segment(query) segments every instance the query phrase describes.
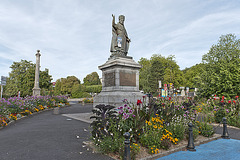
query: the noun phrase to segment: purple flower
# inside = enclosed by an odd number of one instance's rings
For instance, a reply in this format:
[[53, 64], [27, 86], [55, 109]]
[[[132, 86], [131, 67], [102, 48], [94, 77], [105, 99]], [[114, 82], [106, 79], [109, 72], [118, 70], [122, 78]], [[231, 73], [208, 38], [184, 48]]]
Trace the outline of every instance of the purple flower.
[[124, 107], [125, 109], [127, 106], [127, 104], [125, 104]]
[[182, 110], [184, 107], [185, 106], [181, 106]]
[[132, 116], [135, 117], [134, 113]]
[[185, 117], [186, 117], [186, 114], [182, 115]]
[[129, 109], [129, 113], [132, 113], [134, 111], [130, 110]]

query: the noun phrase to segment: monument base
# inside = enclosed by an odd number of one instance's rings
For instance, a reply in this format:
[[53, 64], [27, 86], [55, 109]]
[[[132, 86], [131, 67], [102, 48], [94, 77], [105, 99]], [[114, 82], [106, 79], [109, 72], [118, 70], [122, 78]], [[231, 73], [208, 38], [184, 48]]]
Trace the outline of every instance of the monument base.
[[33, 88], [33, 96], [40, 96], [40, 90], [42, 89], [38, 88]]
[[95, 106], [100, 104], [111, 105], [117, 107], [123, 106], [125, 103], [123, 102], [125, 98], [129, 103], [131, 103], [135, 105], [137, 104], [137, 100], [139, 100], [143, 101], [144, 94], [140, 92], [134, 92], [112, 91], [103, 91], [100, 93], [95, 97], [94, 96], [93, 104], [94, 108]]
[[144, 95], [139, 90], [139, 70], [141, 67], [141, 65], [135, 62], [132, 58], [132, 57], [127, 56], [115, 55], [108, 59], [109, 60], [98, 68], [103, 71], [102, 72], [102, 90], [93, 100], [93, 107], [94, 107], [99, 104], [111, 105], [114, 106], [118, 107], [124, 104], [122, 100], [126, 99], [131, 103], [136, 104], [138, 99], [142, 100]]

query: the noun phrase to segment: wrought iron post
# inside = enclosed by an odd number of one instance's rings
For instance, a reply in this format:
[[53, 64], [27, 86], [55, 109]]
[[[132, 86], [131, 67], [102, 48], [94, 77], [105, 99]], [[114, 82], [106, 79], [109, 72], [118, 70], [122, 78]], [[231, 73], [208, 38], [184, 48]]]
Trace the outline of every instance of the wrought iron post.
[[128, 132], [124, 133], [123, 137], [124, 135], [125, 138], [125, 142], [124, 140], [125, 145], [124, 150], [124, 155], [123, 160], [130, 160], [131, 159], [130, 154], [130, 134], [131, 133]]
[[193, 133], [193, 128], [191, 127], [193, 127], [192, 123], [190, 123], [188, 124], [189, 128], [189, 137], [188, 141], [187, 150], [192, 151], [196, 151], [194, 144]]
[[226, 117], [223, 117], [222, 121], [223, 125], [223, 133], [221, 137], [224, 139], [230, 139], [227, 128], [227, 121]]

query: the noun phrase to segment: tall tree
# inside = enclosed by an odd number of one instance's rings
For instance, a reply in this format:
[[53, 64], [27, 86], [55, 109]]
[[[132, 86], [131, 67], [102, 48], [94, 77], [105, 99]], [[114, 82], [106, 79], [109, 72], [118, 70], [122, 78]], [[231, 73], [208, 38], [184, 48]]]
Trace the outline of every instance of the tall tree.
[[80, 80], [76, 77], [74, 76], [69, 76], [66, 78], [61, 78], [61, 94], [65, 95], [70, 94], [71, 94], [72, 90], [74, 85], [80, 84]]
[[207, 54], [203, 55], [202, 60], [205, 65], [204, 70], [204, 71], [201, 77], [202, 83], [200, 90], [201, 95], [204, 96], [209, 96], [213, 94], [218, 94], [216, 95], [223, 96], [232, 97], [240, 94], [240, 89], [239, 91], [240, 85], [240, 40], [236, 38], [237, 37], [233, 34], [229, 34], [225, 35], [222, 35], [219, 40], [217, 44], [212, 45], [212, 46]]
[[[32, 90], [34, 86], [35, 76], [35, 64], [30, 61], [24, 60], [19, 61], [21, 62], [13, 62], [13, 64], [9, 67], [13, 70], [9, 73], [9, 79], [8, 77], [6, 87], [5, 91], [4, 91], [6, 96], [16, 96], [19, 90], [21, 92], [21, 96], [33, 95], [32, 94]], [[40, 88], [42, 88], [49, 89], [49, 88], [51, 84], [51, 79], [52, 81], [51, 74], [50, 76], [47, 69], [44, 70], [46, 71], [40, 71], [39, 79], [40, 83]]]
[[199, 63], [201, 64], [197, 64], [189, 68], [185, 68], [183, 71], [184, 83], [186, 87], [194, 88], [198, 88], [200, 87], [201, 79], [201, 74], [203, 73], [204, 65], [203, 63]]
[[150, 92], [151, 88], [148, 82], [149, 80], [149, 74], [151, 65], [150, 60], [149, 60], [145, 58], [141, 58], [138, 62], [141, 66], [142, 64], [142, 67], [139, 72], [139, 84], [140, 90], [142, 90], [146, 92]]
[[97, 72], [92, 72], [92, 73], [87, 75], [83, 80], [84, 81], [84, 85], [101, 85], [101, 82], [99, 76]]
[[141, 58], [139, 62], [142, 66], [139, 77], [140, 79], [140, 89], [144, 90], [146, 92], [153, 92], [153, 93], [157, 91], [159, 82], [161, 80], [162, 84], [167, 83], [165, 84], [173, 83], [175, 87], [179, 87], [183, 82], [183, 77], [182, 72], [179, 68], [179, 67], [176, 63], [175, 58], [172, 54], [166, 58], [160, 55], [156, 54], [154, 54], [149, 60], [145, 58]]

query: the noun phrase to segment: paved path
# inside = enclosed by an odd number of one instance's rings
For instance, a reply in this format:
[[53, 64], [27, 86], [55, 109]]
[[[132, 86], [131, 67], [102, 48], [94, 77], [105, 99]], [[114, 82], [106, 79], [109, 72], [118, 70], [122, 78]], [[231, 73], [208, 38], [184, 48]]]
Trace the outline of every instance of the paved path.
[[10, 125], [0, 130], [0, 159], [3, 160], [107, 160], [111, 158], [101, 154], [92, 153], [92, 150], [87, 147], [83, 145], [83, 141], [89, 140], [90, 134], [89, 127], [89, 123], [81, 121], [76, 118], [68, 116], [75, 115], [78, 113], [82, 115], [90, 113], [92, 109], [92, 105], [85, 104], [87, 105], [83, 106], [80, 104], [75, 104], [69, 107], [60, 108], [60, 115], [54, 115], [52, 110], [48, 111], [17, 121]]

